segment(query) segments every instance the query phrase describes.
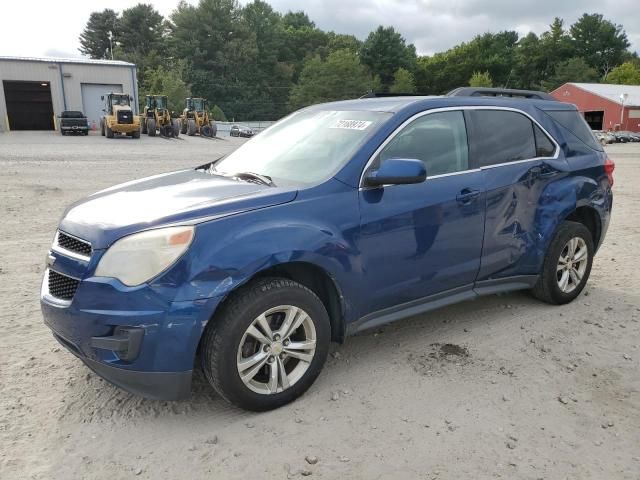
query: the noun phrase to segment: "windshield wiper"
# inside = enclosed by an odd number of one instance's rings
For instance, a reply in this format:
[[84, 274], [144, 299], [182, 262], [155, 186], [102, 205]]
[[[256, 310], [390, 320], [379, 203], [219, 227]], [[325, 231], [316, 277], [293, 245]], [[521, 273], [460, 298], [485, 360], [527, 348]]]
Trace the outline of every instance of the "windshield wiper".
[[238, 173], [233, 173], [226, 176], [232, 177], [250, 181], [253, 180], [258, 180], [259, 182], [268, 186], [275, 186], [270, 176], [263, 175], [252, 172], [240, 172]]

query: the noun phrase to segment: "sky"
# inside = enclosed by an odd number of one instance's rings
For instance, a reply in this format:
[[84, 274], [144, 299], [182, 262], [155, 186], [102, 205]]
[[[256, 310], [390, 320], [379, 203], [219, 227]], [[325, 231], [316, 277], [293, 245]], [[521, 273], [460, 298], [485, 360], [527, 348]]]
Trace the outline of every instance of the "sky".
[[[471, 40], [474, 36], [488, 31], [515, 30], [522, 35], [532, 31], [538, 34], [545, 31], [555, 15], [563, 18], [567, 27], [583, 13], [601, 13], [612, 22], [624, 25], [633, 50], [640, 51], [640, 6], [638, 0], [539, 0], [533, 1], [509, 0], [267, 0], [275, 9], [284, 13], [290, 10], [304, 10], [319, 28], [340, 33], [349, 33], [363, 39], [379, 25], [391, 25], [416, 47], [418, 54], [424, 55], [446, 50], [461, 42]], [[0, 18], [0, 56], [33, 56], [78, 57], [79, 37], [91, 12], [110, 8], [119, 11], [137, 4], [138, 0], [23, 0], [3, 2]], [[179, 0], [145, 0], [167, 17], [177, 4]], [[245, 5], [249, 0], [240, 0]], [[187, 0], [194, 4], [198, 0]]]

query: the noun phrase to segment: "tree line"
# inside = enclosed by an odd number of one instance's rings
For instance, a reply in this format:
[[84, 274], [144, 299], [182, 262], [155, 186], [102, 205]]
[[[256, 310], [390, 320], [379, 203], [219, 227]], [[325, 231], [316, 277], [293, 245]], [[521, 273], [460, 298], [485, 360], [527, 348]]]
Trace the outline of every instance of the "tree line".
[[640, 84], [640, 61], [636, 53], [629, 51], [630, 43], [623, 28], [598, 14], [585, 14], [567, 28], [561, 18], [554, 18], [548, 30], [540, 35], [530, 33], [521, 38], [516, 31], [485, 33], [435, 55], [418, 56], [414, 46], [392, 27], [379, 26], [363, 41], [351, 35], [321, 30], [303, 11], [280, 13], [261, 0], [241, 6], [237, 0], [200, 0], [196, 6], [181, 1], [167, 19], [149, 4], [140, 4], [118, 13], [110, 9], [92, 13], [80, 38], [80, 52], [92, 58], [130, 61], [137, 65], [141, 97], [148, 93], [168, 94], [171, 109], [182, 110], [185, 96], [206, 97], [215, 108], [214, 116], [219, 120], [268, 120], [280, 118], [295, 109], [314, 103], [358, 97], [370, 91], [414, 94], [441, 94], [463, 85], [551, 90], [568, 81]]

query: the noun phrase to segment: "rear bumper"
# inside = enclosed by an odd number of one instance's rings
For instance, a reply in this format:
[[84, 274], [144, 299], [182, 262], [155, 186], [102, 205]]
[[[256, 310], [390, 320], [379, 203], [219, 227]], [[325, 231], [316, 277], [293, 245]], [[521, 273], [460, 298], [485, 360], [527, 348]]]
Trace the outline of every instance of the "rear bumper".
[[154, 400], [178, 400], [185, 399], [190, 396], [191, 386], [192, 370], [180, 372], [155, 372], [128, 370], [116, 367], [84, 357], [76, 346], [61, 337], [54, 332], [53, 336], [62, 345], [81, 360], [93, 371], [102, 378], [116, 386], [130, 393]]
[[60, 128], [61, 130], [66, 131], [88, 131], [88, 126], [66, 126], [62, 125]]

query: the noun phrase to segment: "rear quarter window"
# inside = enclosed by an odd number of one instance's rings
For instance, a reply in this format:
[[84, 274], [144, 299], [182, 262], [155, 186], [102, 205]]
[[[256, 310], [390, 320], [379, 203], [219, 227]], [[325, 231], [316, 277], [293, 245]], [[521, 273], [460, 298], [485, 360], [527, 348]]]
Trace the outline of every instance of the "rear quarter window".
[[[554, 121], [583, 143], [592, 149], [599, 151], [603, 151], [603, 148], [596, 138], [588, 124], [579, 112], [574, 110], [560, 110], [556, 111], [550, 110], [544, 110], [544, 113], [551, 117]], [[572, 143], [568, 138], [568, 143]]]

